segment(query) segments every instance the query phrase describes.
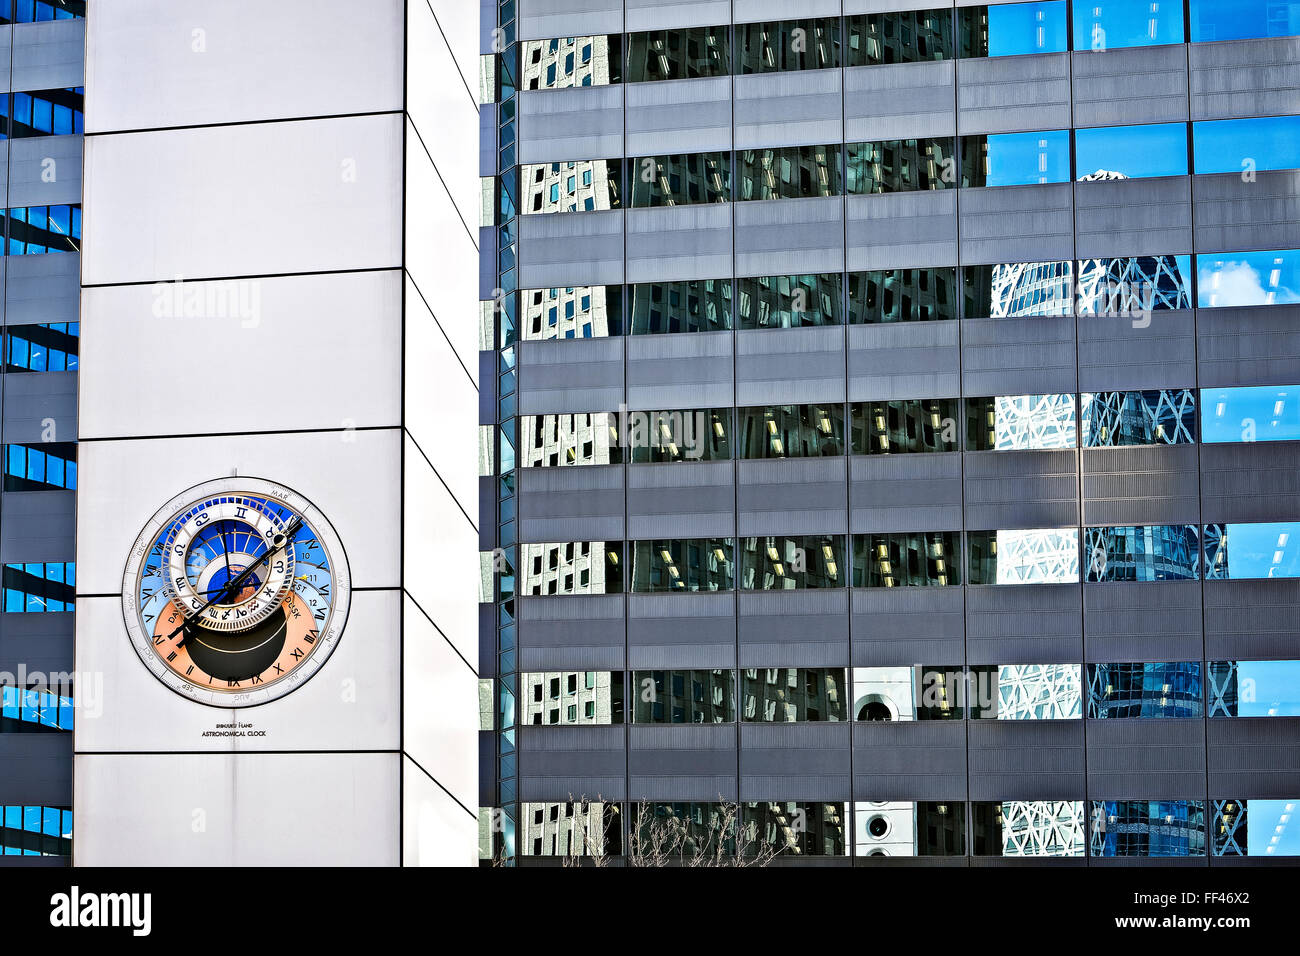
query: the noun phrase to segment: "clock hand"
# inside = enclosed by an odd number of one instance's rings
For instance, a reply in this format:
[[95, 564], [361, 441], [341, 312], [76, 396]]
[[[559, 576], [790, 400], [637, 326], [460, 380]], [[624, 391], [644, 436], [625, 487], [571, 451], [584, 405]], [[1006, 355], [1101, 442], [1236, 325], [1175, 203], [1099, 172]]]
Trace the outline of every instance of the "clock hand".
[[[302, 524], [304, 520], [299, 516], [289, 527], [283, 535], [277, 536], [278, 543], [251, 564], [220, 590], [224, 592], [234, 592], [252, 575], [254, 571], [272, 557], [287, 547]], [[220, 600], [220, 593], [196, 609], [192, 617], [196, 618]], [[167, 636], [168, 641], [186, 629], [192, 619], [188, 616], [176, 629]]]
[[230, 556], [226, 540], [226, 532], [222, 531], [220, 534], [225, 560], [225, 568], [229, 579], [230, 574]]

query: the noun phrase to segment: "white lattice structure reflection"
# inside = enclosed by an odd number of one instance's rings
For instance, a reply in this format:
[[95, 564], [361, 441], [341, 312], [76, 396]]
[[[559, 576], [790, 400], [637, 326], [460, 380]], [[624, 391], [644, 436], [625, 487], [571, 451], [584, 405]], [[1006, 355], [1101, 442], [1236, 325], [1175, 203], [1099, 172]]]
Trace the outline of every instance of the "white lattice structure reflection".
[[1076, 664], [1001, 665], [998, 674], [998, 719], [1076, 719], [1082, 717], [1081, 684], [1080, 666]]
[[1043, 395], [999, 396], [994, 399], [993, 437], [995, 450], [1051, 449], [1076, 448], [1077, 424], [1073, 395], [1063, 394]]
[[1008, 801], [1001, 804], [1003, 856], [1042, 857], [1082, 856], [1084, 851], [1084, 812], [1082, 801]]
[[1005, 530], [997, 532], [997, 584], [1054, 583], [1071, 583], [1079, 581], [1079, 538], [1077, 529], [1048, 529], [1044, 530]]

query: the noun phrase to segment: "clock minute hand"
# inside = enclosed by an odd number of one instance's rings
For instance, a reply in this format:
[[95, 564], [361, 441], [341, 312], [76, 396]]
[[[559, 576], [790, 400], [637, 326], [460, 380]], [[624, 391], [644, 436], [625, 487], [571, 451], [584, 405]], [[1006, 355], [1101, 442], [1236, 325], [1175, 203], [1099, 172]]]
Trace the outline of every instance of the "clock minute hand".
[[[193, 617], [197, 617], [220, 600], [222, 594], [232, 592], [252, 575], [255, 570], [289, 545], [304, 520], [299, 516], [289, 527], [281, 538], [280, 543], [270, 549], [241, 572], [214, 596], [194, 612]], [[190, 618], [186, 618], [167, 638], [169, 640], [185, 629], [190, 622]]]

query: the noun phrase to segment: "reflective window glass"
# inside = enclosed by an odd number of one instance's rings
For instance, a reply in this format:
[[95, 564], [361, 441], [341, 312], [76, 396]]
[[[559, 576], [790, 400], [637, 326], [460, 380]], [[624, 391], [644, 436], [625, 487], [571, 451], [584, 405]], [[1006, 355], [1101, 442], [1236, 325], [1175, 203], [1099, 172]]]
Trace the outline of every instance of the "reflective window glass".
[[631, 293], [631, 334], [659, 334], [685, 332], [727, 331], [733, 327], [732, 310], [733, 285], [729, 278], [672, 282], [644, 283], [633, 285]]
[[631, 864], [645, 866], [688, 865], [690, 861], [700, 857], [731, 859], [737, 855], [738, 811], [735, 804], [709, 803], [642, 803], [630, 804], [631, 822], [629, 828], [628, 856]]
[[999, 585], [1065, 583], [1079, 583], [1079, 529], [972, 531], [967, 533], [968, 583], [972, 585]]
[[12, 208], [8, 209], [6, 219], [7, 239], [5, 255], [34, 255], [65, 252], [79, 252], [82, 233], [82, 207], [78, 205], [54, 205]]
[[632, 723], [674, 724], [699, 723], [717, 724], [735, 721], [735, 671], [718, 668], [718, 670], [634, 671], [632, 675], [633, 686]]
[[1203, 308], [1290, 304], [1300, 303], [1300, 250], [1269, 252], [1247, 252], [1230, 254], [1200, 255], [1197, 259], [1199, 306]]
[[1180, 123], [1080, 129], [1075, 130], [1076, 167], [1080, 181], [1116, 180], [1164, 176], [1179, 176], [1188, 174], [1187, 125]]
[[522, 338], [529, 341], [559, 339], [600, 338], [622, 335], [623, 329], [622, 286], [595, 286], [521, 290], [519, 300], [522, 311]]
[[1067, 129], [1041, 132], [1001, 133], [962, 137], [961, 183], [965, 187], [992, 187], [1071, 182], [1070, 133]]
[[1076, 664], [1034, 664], [971, 667], [968, 676], [969, 717], [973, 719], [1013, 720], [1045, 720], [1078, 719], [1082, 714], [1081, 666]]
[[1157, 526], [1102, 527], [1086, 528], [1084, 534], [1085, 581], [1090, 582], [1144, 582], [1199, 579], [1199, 527], [1191, 525]]
[[519, 674], [519, 684], [523, 700], [523, 721], [525, 725], [614, 725], [624, 723], [624, 672], [603, 672], [540, 672]]
[[1203, 715], [1202, 692], [1202, 666], [1200, 662], [1144, 663], [1123, 662], [1119, 663], [1087, 664], [1085, 669], [1088, 686], [1088, 718], [1093, 719], [1148, 718], [1198, 718]]
[[7, 563], [3, 568], [4, 613], [33, 613], [66, 612], [75, 610], [76, 563]]
[[0, 135], [0, 139], [58, 135], [84, 134], [84, 87], [0, 94]]
[[86, 15], [86, 0], [0, 0], [0, 24], [48, 22], [69, 19], [84, 19]]
[[1213, 800], [1211, 826], [1213, 837], [1213, 851], [1214, 856], [1287, 857], [1300, 856], [1300, 828], [1290, 825], [1294, 814], [1300, 805], [1300, 799], [1249, 799]]
[[847, 720], [848, 693], [845, 668], [767, 668], [742, 670], [742, 720], [757, 722], [811, 722]]
[[1080, 0], [1073, 5], [1073, 32], [1075, 49], [1099, 52], [1121, 48], [1184, 43], [1183, 4], [1179, 2], [1152, 0]]
[[794, 458], [837, 456], [844, 455], [844, 413], [841, 405], [794, 405], [737, 409], [739, 457], [745, 459]]
[[811, 274], [802, 275], [738, 278], [738, 325], [739, 329], [786, 328], [843, 324], [843, 276], [839, 274]]
[[1205, 832], [1205, 803], [1197, 800], [1170, 800], [1160, 801], [1125, 800], [1121, 801], [1091, 801], [1089, 815], [1089, 855], [1093, 857], [1201, 857], [1206, 853]]
[[1043, 2], [1009, 3], [964, 7], [957, 11], [960, 55], [964, 57], [990, 57], [1063, 52], [1068, 49], [1067, 5], [1065, 0], [1046, 0]]
[[967, 447], [968, 451], [1066, 449], [1077, 447], [1077, 428], [1075, 396], [1070, 394], [1003, 396], [966, 399]]
[[942, 60], [954, 57], [953, 34], [953, 9], [949, 8], [864, 14], [846, 17], [847, 38], [846, 65], [850, 67]]
[[1196, 410], [1196, 392], [1192, 389], [1163, 389], [1145, 391], [1083, 393], [1080, 398], [1082, 447], [1115, 447], [1195, 443], [1197, 433]]
[[1300, 717], [1300, 661], [1252, 661], [1211, 661], [1208, 665], [1209, 697], [1209, 717]]
[[1081, 315], [1101, 315], [1131, 318], [1135, 328], [1146, 328], [1150, 323], [1154, 312], [1191, 309], [1191, 257], [1186, 255], [1175, 256], [1147, 256], [1104, 258], [1081, 260], [1077, 263], [1077, 312]]
[[1208, 524], [1204, 529], [1204, 565], [1206, 578], [1214, 580], [1285, 579], [1300, 577], [1300, 522]]
[[8, 326], [5, 330], [6, 352], [5, 371], [10, 372], [57, 372], [76, 371], [79, 366], [79, 323], [68, 323], [21, 325]]
[[1006, 263], [963, 267], [964, 313], [966, 318], [990, 318], [1064, 316], [1072, 315], [1074, 306], [1074, 263], [1069, 261], [1029, 263]]
[[737, 151], [736, 156], [738, 188], [736, 198], [741, 201], [827, 197], [841, 195], [840, 145], [825, 145]]
[[521, 450], [516, 462], [518, 467], [557, 467], [619, 464], [622, 460], [622, 447], [619, 441], [617, 416], [611, 413], [592, 413], [528, 416], [520, 416]]
[[932, 321], [958, 318], [957, 271], [955, 268], [902, 269], [849, 273], [849, 320], [851, 324], [866, 324], [914, 321]]
[[523, 41], [519, 44], [523, 90], [556, 89], [612, 85], [622, 81], [622, 35], [598, 35], [592, 36]]
[[631, 547], [632, 563], [631, 578], [633, 592], [688, 592], [730, 590], [734, 587], [733, 555], [734, 541], [729, 538], [685, 539], [632, 542]]
[[520, 593], [533, 596], [622, 593], [623, 589], [622, 574], [622, 542], [587, 542], [541, 543], [528, 543], [519, 545], [519, 558], [523, 565]]
[[623, 410], [617, 415], [618, 429], [624, 447], [631, 449], [630, 460], [634, 463], [653, 463], [713, 460], [728, 460], [731, 456], [730, 436], [731, 414], [730, 408], [662, 411], [641, 411]]
[[73, 818], [70, 808], [22, 805], [2, 805], [0, 809], [0, 856], [34, 856], [71, 857]]
[[962, 856], [966, 855], [965, 824], [965, 805], [960, 802], [856, 802], [855, 806], [855, 827], [854, 854], [860, 857], [901, 857]]
[[584, 160], [580, 161], [521, 165], [521, 171], [526, 193], [523, 215], [596, 211], [622, 208], [622, 189], [620, 180], [621, 160]]
[[841, 65], [839, 19], [827, 17], [769, 22], [735, 24], [735, 32], [739, 73], [746, 74], [837, 68]]
[[769, 858], [843, 856], [849, 853], [849, 812], [847, 803], [781, 802], [748, 802], [741, 805], [741, 851], [744, 856]]
[[729, 41], [729, 26], [724, 25], [713, 27], [684, 28], [633, 33], [628, 36], [628, 81], [633, 82], [725, 76], [730, 72]]
[[5, 468], [4, 491], [13, 491], [75, 490], [77, 486], [77, 447], [75, 443], [50, 442], [34, 444], [12, 444], [4, 446], [4, 464]]
[[960, 532], [878, 533], [853, 535], [853, 587], [878, 588], [961, 585], [960, 554], [961, 545]]
[[960, 399], [937, 399], [933, 400], [899, 400], [851, 404], [851, 454], [858, 455], [900, 454], [961, 451], [959, 436]]
[[1196, 42], [1223, 41], [1241, 39], [1300, 35], [1300, 0], [1190, 0], [1191, 41]]
[[622, 817], [620, 804], [594, 801], [576, 801], [563, 803], [524, 803], [520, 805], [519, 837], [521, 852], [523, 856], [603, 859], [622, 855]]
[[1195, 171], [1199, 174], [1228, 173], [1241, 174], [1248, 177], [1256, 171], [1300, 168], [1300, 117], [1290, 116], [1197, 122], [1193, 124]]
[[681, 154], [629, 159], [629, 178], [632, 208], [643, 208], [729, 202], [731, 198], [731, 154], [726, 152]]
[[4, 684], [0, 689], [0, 733], [63, 732], [71, 732], [74, 728], [74, 703], [71, 686], [51, 690], [41, 689], [28, 689]]
[[1202, 402], [1201, 422], [1203, 443], [1232, 443], [1262, 441], [1300, 441], [1300, 386], [1260, 386], [1201, 390]]
[[937, 190], [956, 187], [956, 163], [953, 140], [949, 138], [851, 143], [846, 145], [846, 193], [851, 194], [876, 194], [909, 191]]
[[972, 808], [973, 832], [973, 853], [977, 856], [1023, 858], [1046, 857], [1083, 857], [1086, 847], [1084, 801], [1054, 801], [1007, 801], [988, 803], [973, 803]]
[[741, 539], [741, 588], [751, 590], [779, 590], [847, 587], [844, 559], [844, 535], [813, 536], [772, 536]]
[[965, 714], [966, 676], [962, 666], [917, 665], [890, 667], [853, 667], [853, 720], [869, 722], [963, 719]]

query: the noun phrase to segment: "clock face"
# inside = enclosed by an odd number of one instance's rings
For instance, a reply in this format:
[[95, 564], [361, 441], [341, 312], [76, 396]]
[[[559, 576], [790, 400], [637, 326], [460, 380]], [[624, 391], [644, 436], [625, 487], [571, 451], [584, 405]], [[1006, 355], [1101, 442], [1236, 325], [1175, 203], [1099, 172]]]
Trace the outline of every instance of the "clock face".
[[259, 479], [228, 477], [198, 485], [164, 505], [141, 532], [128, 558], [122, 593], [124, 614], [131, 641], [145, 665], [169, 688], [195, 701], [221, 707], [247, 707], [272, 701], [294, 690], [321, 668], [339, 641], [348, 613], [350, 583], [344, 550], [328, 521], [310, 502], [289, 488]]

